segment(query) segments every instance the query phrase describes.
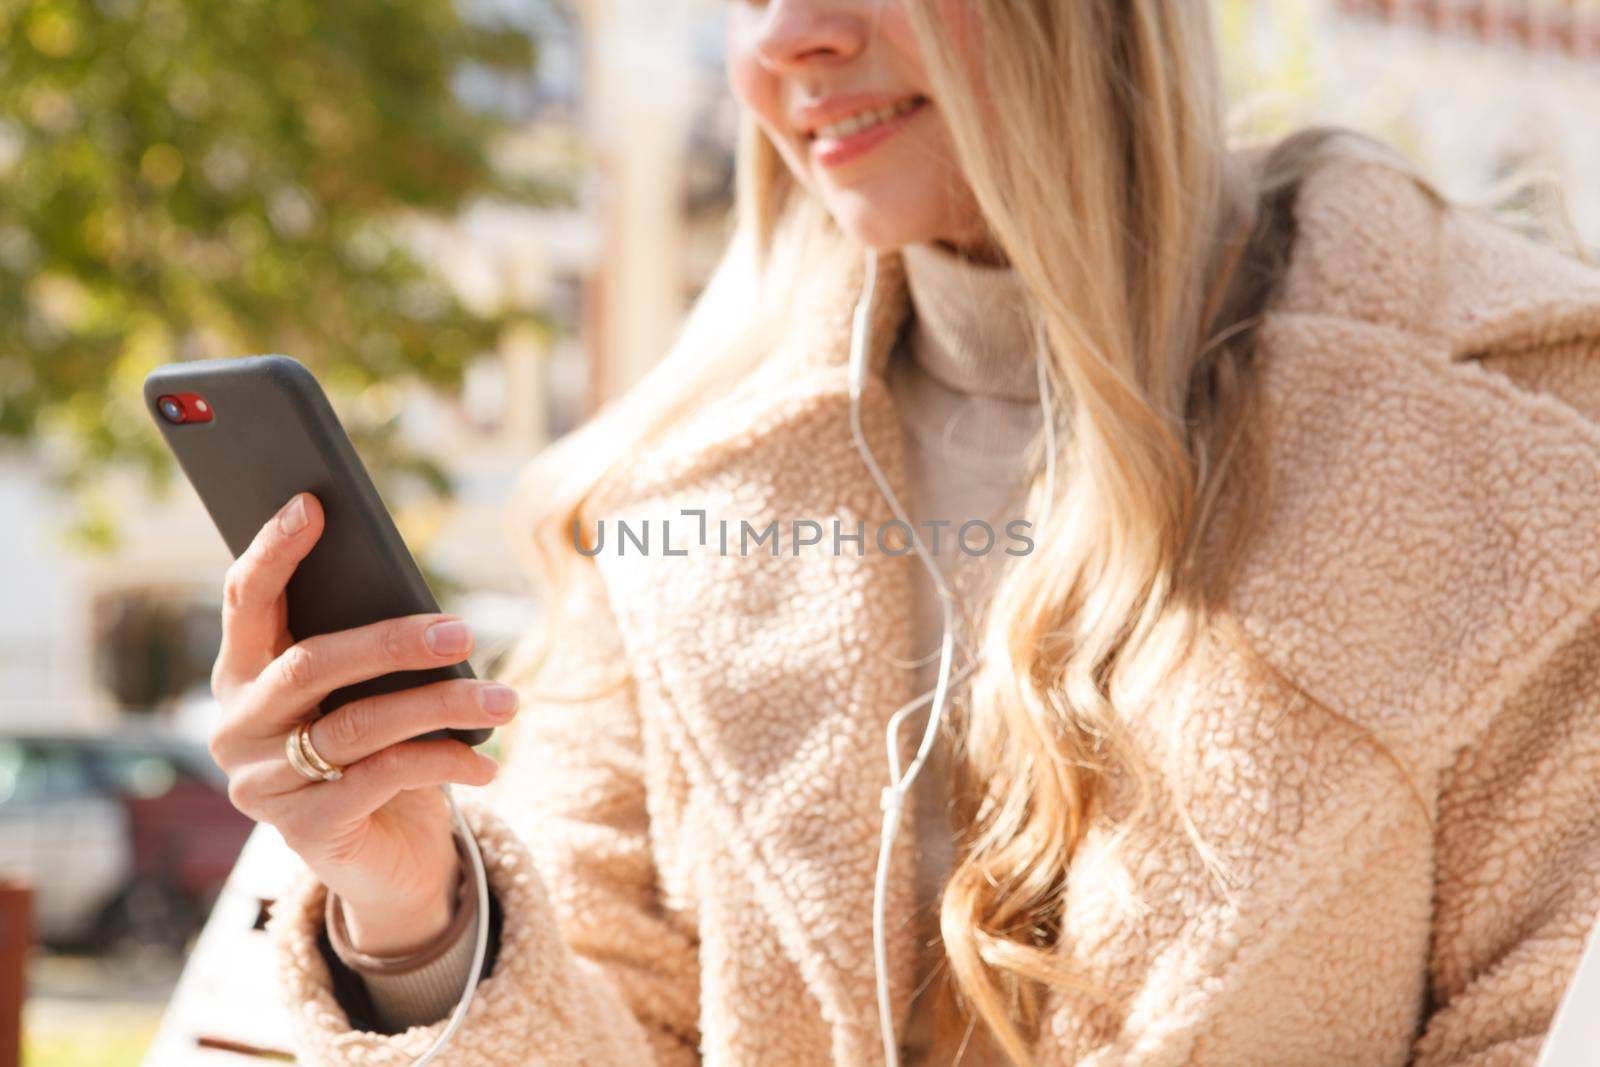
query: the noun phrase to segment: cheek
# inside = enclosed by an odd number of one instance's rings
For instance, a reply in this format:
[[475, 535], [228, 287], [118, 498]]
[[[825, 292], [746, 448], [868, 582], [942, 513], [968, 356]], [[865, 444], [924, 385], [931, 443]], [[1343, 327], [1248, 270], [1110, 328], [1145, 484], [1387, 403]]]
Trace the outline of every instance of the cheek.
[[725, 40], [728, 85], [735, 98], [753, 117], [783, 158], [792, 174], [803, 184], [809, 184], [808, 164], [803, 147], [798, 144], [789, 127], [784, 105], [782, 80], [763, 63], [753, 44], [753, 28], [741, 26], [743, 14], [733, 13], [728, 18]]
[[752, 58], [744, 63], [731, 51], [728, 55], [728, 81], [735, 98], [747, 109], [785, 160], [787, 165], [797, 178], [805, 180], [806, 164], [787, 131], [779, 82], [766, 68]]
[[[884, 43], [893, 54], [896, 68], [905, 72], [908, 80], [919, 90], [929, 90], [926, 68], [906, 4], [914, 0], [888, 0], [880, 10], [879, 29]], [[978, 44], [979, 20], [974, 17], [971, 0], [938, 0], [939, 17], [934, 22], [943, 26], [969, 68]]]
[[909, 0], [887, 0], [876, 11], [876, 27], [881, 47], [888, 65], [901, 74], [901, 79], [920, 91], [926, 89], [926, 80], [920, 51], [907, 7]]
[[749, 29], [743, 25], [744, 17], [738, 13], [728, 16], [725, 37], [725, 51], [729, 86], [736, 99], [753, 113], [760, 122], [771, 130], [782, 121], [782, 106], [778, 80], [761, 62], [755, 50]]

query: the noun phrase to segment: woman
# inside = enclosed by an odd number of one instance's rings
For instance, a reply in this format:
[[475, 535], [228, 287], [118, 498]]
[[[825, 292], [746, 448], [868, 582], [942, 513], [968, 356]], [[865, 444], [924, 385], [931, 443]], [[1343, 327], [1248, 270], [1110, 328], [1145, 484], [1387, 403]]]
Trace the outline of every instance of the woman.
[[[463, 659], [471, 634], [449, 617], [410, 618], [291, 645], [282, 627], [282, 585], [322, 528], [315, 500], [298, 497], [231, 571], [216, 688], [227, 710], [212, 746], [242, 809], [280, 828], [309, 870], [275, 906], [270, 927], [302, 1057], [317, 1064], [407, 1064], [434, 1040], [465, 979], [474, 911], [437, 783], [487, 784], [493, 768], [456, 741], [407, 741], [430, 728], [503, 723], [523, 703], [489, 802], [466, 807], [493, 887], [487, 978], [441, 1064], [1286, 1064], [1532, 1064], [1600, 901], [1600, 275], [1443, 199], [1372, 142], [1311, 130], [1254, 153], [1225, 148], [1206, 6], [1198, 0], [917, 4], [907, 0], [770, 0], [729, 9], [730, 80], [743, 108], [736, 237], [679, 342], [647, 380], [531, 466], [517, 525], [554, 608], [506, 686], [456, 682], [338, 709], [308, 735], [343, 779], [312, 783], [284, 762], [284, 737], [324, 693], [357, 677]], [[911, 792], [884, 796], [887, 727], [909, 760], [942, 666], [951, 706]], [[882, 903], [889, 1043], [880, 1024], [873, 934], [882, 802], [909, 832], [889, 847]], [[930, 535], [981, 519], [1001, 536], [991, 551], [928, 552]], [[851, 340], [864, 344], [858, 423], [883, 485], [852, 435]], [[922, 547], [873, 537], [895, 519], [904, 500]], [[961, 653], [943, 656], [943, 587], [952, 594]]]

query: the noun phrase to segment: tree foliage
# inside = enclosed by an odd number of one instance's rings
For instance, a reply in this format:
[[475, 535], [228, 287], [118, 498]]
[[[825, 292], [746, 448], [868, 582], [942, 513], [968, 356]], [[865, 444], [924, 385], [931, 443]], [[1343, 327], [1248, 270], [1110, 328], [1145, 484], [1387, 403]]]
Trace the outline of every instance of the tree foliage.
[[[523, 28], [467, 19], [452, 0], [344, 0], [21, 0], [0, 7], [0, 436], [50, 442], [50, 467], [70, 484], [83, 486], [110, 464], [131, 461], [160, 476], [169, 466], [138, 394], [145, 373], [164, 361], [279, 350], [300, 357], [336, 392], [412, 377], [451, 387], [472, 357], [493, 347], [511, 312], [473, 313], [403, 243], [395, 223], [417, 213], [449, 215], [479, 196], [545, 200], [552, 189], [534, 178], [506, 173], [493, 162], [494, 139], [511, 125], [505, 115], [468, 105], [453, 84], [466, 71], [531, 76], [536, 44]], [[351, 428], [379, 437], [380, 478], [402, 470], [439, 482], [437, 467], [398, 452], [380, 427]]]

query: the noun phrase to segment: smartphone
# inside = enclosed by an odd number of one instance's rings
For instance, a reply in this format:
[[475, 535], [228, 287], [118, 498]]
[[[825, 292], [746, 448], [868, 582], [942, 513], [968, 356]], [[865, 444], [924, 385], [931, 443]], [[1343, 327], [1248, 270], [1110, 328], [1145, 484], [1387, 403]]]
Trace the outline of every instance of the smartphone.
[[[298, 361], [280, 354], [174, 363], [157, 369], [145, 379], [143, 391], [150, 414], [235, 558], [245, 551], [261, 527], [298, 492], [315, 494], [324, 509], [324, 532], [287, 584], [287, 624], [294, 641], [411, 614], [439, 612], [439, 606], [315, 376]], [[465, 662], [442, 667], [394, 672], [333, 691], [319, 705], [324, 714], [354, 699], [390, 693], [446, 679], [475, 677], [470, 665]], [[454, 738], [476, 746], [491, 737], [491, 728], [441, 728], [418, 736], [428, 739]]]

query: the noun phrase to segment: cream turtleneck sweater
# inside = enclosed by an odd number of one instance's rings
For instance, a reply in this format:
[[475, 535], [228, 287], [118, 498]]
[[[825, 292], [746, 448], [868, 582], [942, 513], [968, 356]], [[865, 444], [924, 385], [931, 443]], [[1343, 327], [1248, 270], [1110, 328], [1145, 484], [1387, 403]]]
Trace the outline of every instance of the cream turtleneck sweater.
[[[956, 601], [956, 639], [951, 678], [973, 659], [973, 621], [1007, 561], [1027, 546], [1007, 534], [1007, 522], [1024, 518], [1029, 451], [1042, 424], [1032, 333], [1022, 283], [1014, 269], [982, 266], [932, 244], [913, 244], [901, 249], [914, 318], [889, 366], [889, 383], [906, 431], [910, 499], [904, 504]], [[913, 786], [920, 955], [918, 990], [902, 1037], [901, 1058], [906, 1066], [931, 1063], [927, 1049], [933, 1037], [933, 983], [944, 966], [937, 916], [940, 895], [953, 858], [954, 842], [948, 806], [950, 750], [955, 738], [948, 709], [960, 703], [966, 687], [952, 684], [938, 741]], [[929, 693], [936, 686], [943, 621], [938, 595], [924, 568], [914, 565], [913, 658], [917, 693]], [[903, 759], [908, 763], [923, 735], [929, 710], [925, 705], [901, 727]], [[970, 1066], [999, 1060], [975, 1036], [959, 1062]], [[956, 540], [964, 522], [985, 521], [995, 534], [990, 547], [982, 527], [970, 527], [963, 546]]]
[[[970, 622], [1008, 559], [1027, 546], [1007, 533], [1007, 522], [1023, 518], [1027, 455], [1041, 424], [1037, 375], [1022, 284], [1014, 269], [982, 266], [933, 244], [919, 243], [901, 249], [914, 316], [889, 362], [888, 381], [906, 432], [910, 499], [902, 501], [957, 601], [957, 635], [952, 677], [970, 660]], [[335, 896], [329, 894], [329, 935], [334, 952], [366, 985], [380, 1020], [396, 1030], [445, 1018], [459, 998], [470, 964], [475, 895], [462, 891], [455, 920], [439, 940], [402, 959], [379, 959], [354, 952], [345, 935]], [[937, 929], [938, 900], [955, 847], [947, 808], [949, 749], [954, 736], [947, 724], [914, 787], [916, 870], [921, 959], [918, 992], [901, 1042], [904, 1067], [927, 1063], [932, 1030], [930, 985], [943, 963]], [[914, 559], [913, 667], [916, 693], [930, 692], [936, 683], [943, 617], [934, 586]], [[901, 731], [904, 762], [909, 764], [926, 725], [927, 705], [908, 717]], [[986, 521], [995, 538], [986, 550], [983, 527], [969, 527], [963, 549], [957, 535], [970, 519]], [[983, 1064], [986, 1050], [974, 1040], [960, 1063]], [[962, 687], [952, 685], [947, 707], [961, 699]]]

